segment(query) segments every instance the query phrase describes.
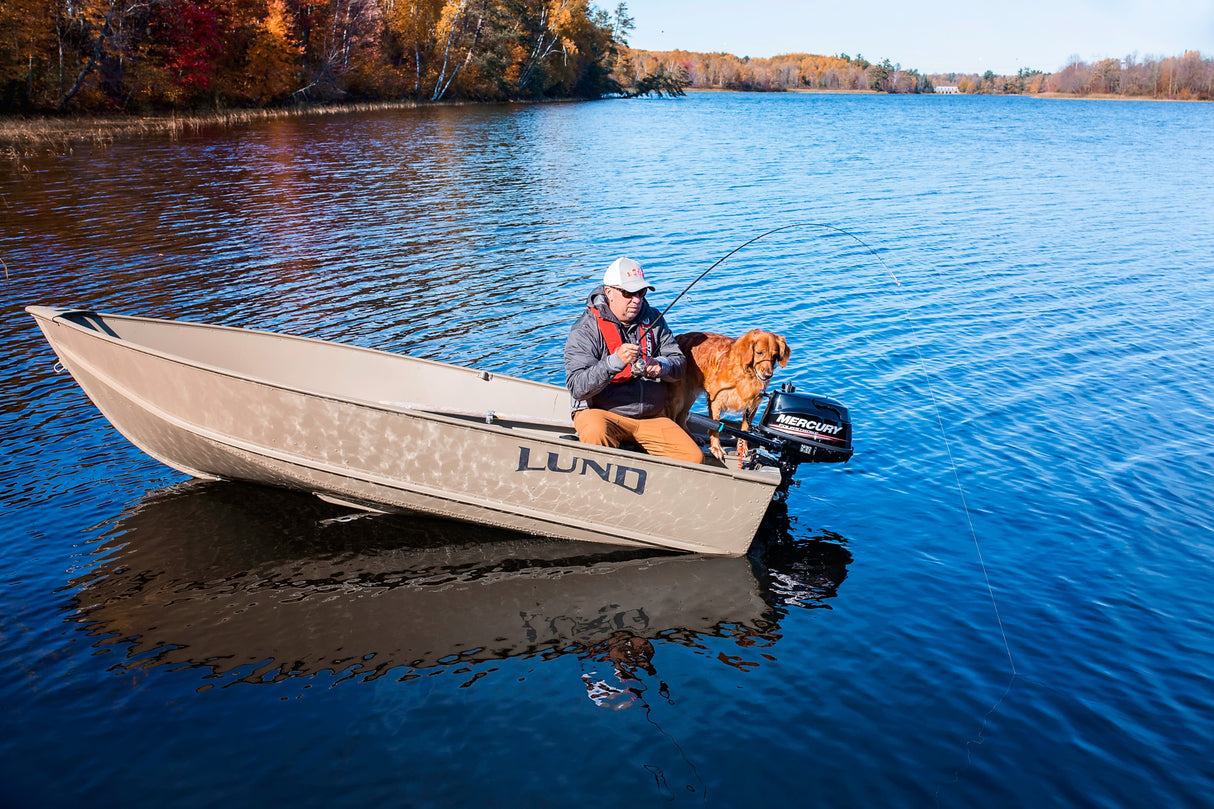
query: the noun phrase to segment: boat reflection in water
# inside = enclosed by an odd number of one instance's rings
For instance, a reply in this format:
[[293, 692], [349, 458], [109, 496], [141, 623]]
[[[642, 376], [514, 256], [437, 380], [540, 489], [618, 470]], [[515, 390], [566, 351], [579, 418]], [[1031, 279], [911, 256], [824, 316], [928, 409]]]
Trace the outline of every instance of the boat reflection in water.
[[[192, 481], [153, 493], [115, 521], [99, 551], [103, 561], [77, 580], [75, 619], [86, 624], [99, 645], [126, 654], [119, 670], [165, 665], [199, 666], [209, 675], [261, 683], [328, 672], [345, 677], [414, 676], [427, 670], [509, 658], [574, 654], [614, 663], [619, 673], [650, 666], [654, 643], [695, 644], [704, 637], [733, 638], [741, 651], [768, 647], [780, 640], [779, 623], [790, 607], [820, 606], [843, 581], [850, 555], [837, 537], [790, 539], [786, 513], [772, 513], [753, 557], [696, 556], [545, 539], [426, 517], [358, 516], [305, 495], [241, 484]], [[721, 654], [722, 662], [751, 665], [739, 658]]]

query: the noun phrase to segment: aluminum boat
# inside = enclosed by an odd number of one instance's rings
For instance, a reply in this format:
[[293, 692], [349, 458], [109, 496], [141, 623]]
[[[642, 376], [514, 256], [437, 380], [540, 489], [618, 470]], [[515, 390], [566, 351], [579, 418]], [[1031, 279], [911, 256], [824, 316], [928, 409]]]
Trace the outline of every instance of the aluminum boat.
[[[564, 539], [734, 556], [746, 553], [774, 494], [787, 482], [787, 463], [739, 470], [736, 463], [699, 465], [626, 450], [578, 443], [569, 414], [569, 395], [563, 387], [376, 350], [266, 331], [39, 306], [27, 307], [65, 368], [120, 434], [156, 460], [195, 478], [248, 481], [310, 492], [327, 501], [373, 511], [411, 511]], [[790, 451], [813, 454], [804, 441]], [[806, 418], [792, 428], [805, 434]]]

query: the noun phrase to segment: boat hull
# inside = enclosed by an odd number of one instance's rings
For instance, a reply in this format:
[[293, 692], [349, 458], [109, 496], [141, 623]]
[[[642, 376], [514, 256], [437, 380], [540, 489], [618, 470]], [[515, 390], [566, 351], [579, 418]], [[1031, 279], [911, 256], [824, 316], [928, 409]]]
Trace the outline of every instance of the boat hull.
[[[311, 492], [329, 500], [380, 511], [414, 511], [552, 537], [730, 555], [746, 553], [779, 480], [773, 472], [728, 470], [578, 443], [567, 414], [567, 395], [562, 388], [333, 343], [251, 330], [29, 307], [63, 365], [112, 424], [135, 445], [159, 461], [193, 477], [249, 481]], [[485, 407], [485, 402], [504, 402], [501, 411]]]

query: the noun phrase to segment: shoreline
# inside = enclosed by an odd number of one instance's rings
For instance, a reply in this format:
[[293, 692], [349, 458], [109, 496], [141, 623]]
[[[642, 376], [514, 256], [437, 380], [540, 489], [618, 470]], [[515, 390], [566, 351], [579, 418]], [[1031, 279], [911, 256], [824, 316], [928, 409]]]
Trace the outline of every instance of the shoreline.
[[78, 144], [108, 145], [118, 137], [167, 135], [175, 137], [216, 126], [234, 126], [268, 120], [390, 110], [416, 109], [421, 107], [460, 106], [479, 102], [434, 102], [392, 101], [254, 109], [238, 109], [212, 112], [144, 114], [94, 116], [78, 115], [61, 117], [51, 116], [0, 116], [0, 156], [13, 157], [31, 156], [34, 150], [49, 148], [65, 151]]
[[1207, 100], [1194, 98], [1180, 98], [1145, 96], [1130, 96], [1118, 94], [1099, 94], [1077, 95], [1069, 93], [1053, 92], [1032, 93], [1030, 97], [1058, 100], [1072, 100], [1081, 101], [1085, 100], [1118, 101], [1170, 102], [1175, 103], [1211, 103]]
[[998, 94], [986, 93], [896, 93], [890, 94], [879, 90], [867, 89], [828, 89], [803, 87], [764, 91], [760, 90], [734, 90], [726, 88], [697, 88], [687, 87], [685, 93], [743, 93], [747, 92], [773, 95], [788, 94], [832, 94], [855, 95], [917, 95], [925, 97], [950, 97], [957, 96], [978, 98], [995, 97], [1010, 97], [1081, 101], [1097, 100], [1120, 101], [1211, 103], [1203, 99], [1187, 98], [1173, 98], [1146, 96], [1130, 96], [1118, 94], [1091, 94], [1081, 95], [1059, 92], [1017, 93], [1002, 93]]
[[[15, 159], [32, 156], [39, 151], [69, 152], [77, 144], [109, 145], [117, 138], [131, 136], [180, 136], [214, 126], [234, 126], [268, 120], [390, 110], [403, 110], [434, 107], [500, 104], [567, 103], [568, 99], [554, 99], [541, 102], [411, 101], [386, 101], [260, 109], [244, 109], [184, 114], [173, 112], [157, 114], [58, 117], [54, 116], [0, 116], [0, 157]], [[1201, 102], [1201, 99], [1166, 98], [1112, 94], [1077, 95], [1069, 93], [1047, 92], [1027, 94], [1010, 94], [1016, 97], [1079, 101]], [[747, 91], [722, 88], [688, 88], [687, 93], [731, 93], [754, 92], [810, 94], [876, 95], [883, 93], [870, 89], [842, 89], [796, 88], [768, 91]], [[949, 94], [922, 93], [929, 96]], [[985, 94], [963, 94], [981, 97]]]

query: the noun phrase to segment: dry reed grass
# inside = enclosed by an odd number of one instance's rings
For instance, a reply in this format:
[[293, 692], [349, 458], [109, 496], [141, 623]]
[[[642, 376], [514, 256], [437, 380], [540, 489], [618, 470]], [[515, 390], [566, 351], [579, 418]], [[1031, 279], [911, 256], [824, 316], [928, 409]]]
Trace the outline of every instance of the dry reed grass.
[[419, 106], [412, 102], [376, 102], [357, 104], [302, 106], [268, 109], [219, 111], [212, 113], [180, 115], [176, 114], [148, 116], [0, 118], [0, 157], [18, 160], [39, 153], [70, 154], [76, 144], [107, 145], [120, 138], [155, 136], [177, 137], [211, 127], [233, 126], [272, 119], [410, 108]]

